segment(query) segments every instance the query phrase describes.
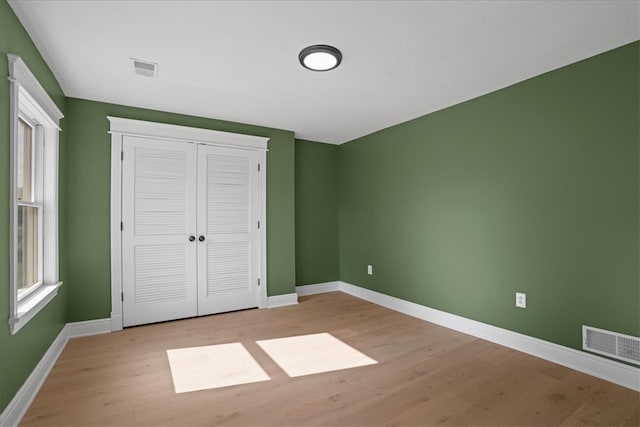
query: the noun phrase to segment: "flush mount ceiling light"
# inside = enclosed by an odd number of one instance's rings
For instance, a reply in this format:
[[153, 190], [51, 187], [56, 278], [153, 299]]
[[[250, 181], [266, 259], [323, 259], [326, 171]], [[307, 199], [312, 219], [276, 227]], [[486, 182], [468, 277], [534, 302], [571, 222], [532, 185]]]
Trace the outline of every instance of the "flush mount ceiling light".
[[299, 55], [299, 60], [302, 66], [313, 71], [328, 71], [336, 68], [341, 63], [342, 55], [338, 49], [332, 46], [326, 45], [314, 45], [304, 48]]

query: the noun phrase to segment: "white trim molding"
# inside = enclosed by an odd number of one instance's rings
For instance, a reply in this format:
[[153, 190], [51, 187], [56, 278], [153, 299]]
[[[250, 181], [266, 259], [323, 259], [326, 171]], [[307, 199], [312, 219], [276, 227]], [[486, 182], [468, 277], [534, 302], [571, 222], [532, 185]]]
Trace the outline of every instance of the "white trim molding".
[[65, 347], [68, 340], [66, 325], [60, 332], [22, 386], [18, 391], [0, 416], [0, 426], [5, 426], [9, 427], [18, 426], [43, 384], [52, 368]]
[[338, 286], [334, 285], [335, 281], [313, 285], [297, 286], [298, 295], [309, 295], [337, 290], [367, 301], [413, 317], [511, 348], [549, 361], [622, 386], [640, 392], [640, 368], [635, 367], [574, 349], [473, 320], [418, 304], [377, 292], [344, 282], [337, 282]]
[[111, 277], [111, 304], [112, 308], [110, 314], [112, 331], [118, 331], [123, 329], [122, 301], [122, 261], [121, 257], [122, 239], [121, 231], [122, 205], [122, 164], [121, 160], [122, 146], [122, 136], [111, 134], [111, 175], [110, 198], [110, 243]]
[[267, 150], [268, 137], [264, 137], [226, 132], [200, 128], [196, 128], [162, 123], [136, 120], [107, 116], [110, 123], [110, 134], [115, 134], [145, 137], [150, 137], [158, 139], [167, 139], [175, 141], [193, 142], [211, 145], [218, 145], [226, 147], [245, 148], [253, 150]]
[[110, 332], [110, 319], [100, 319], [82, 322], [69, 323], [65, 325], [51, 344], [41, 359], [5, 409], [0, 415], [0, 426], [5, 427], [11, 427], [18, 426], [46, 379], [67, 344], [69, 339], [78, 337], [101, 334]]
[[62, 281], [52, 285], [43, 285], [23, 303], [19, 304], [15, 316], [9, 317], [9, 324], [12, 335], [16, 333], [57, 295], [59, 289], [62, 285]]
[[268, 287], [267, 266], [267, 230], [268, 226], [267, 215], [267, 155], [266, 151], [262, 150], [258, 152], [258, 161], [260, 166], [258, 171], [259, 187], [258, 191], [259, 217], [261, 226], [259, 230], [259, 251], [260, 255], [259, 278], [260, 282], [259, 297], [259, 308], [263, 309], [268, 307], [268, 296], [267, 291]]
[[291, 293], [289, 294], [285, 294], [281, 295], [271, 296], [267, 298], [267, 308], [273, 308], [298, 304], [298, 295], [295, 293]]
[[100, 319], [70, 323], [66, 325], [67, 334], [69, 339], [74, 338], [110, 333], [111, 331], [111, 321], [108, 317], [104, 319]]
[[315, 284], [305, 285], [296, 286], [296, 292], [298, 296], [305, 296], [318, 294], [323, 293], [336, 291], [340, 291], [341, 282], [337, 281], [333, 281], [331, 282], [327, 282]]
[[59, 122], [64, 116], [53, 100], [49, 96], [45, 90], [34, 76], [20, 56], [8, 53], [7, 55], [8, 61], [9, 81], [16, 82], [27, 91], [52, 120], [52, 124], [59, 128]]

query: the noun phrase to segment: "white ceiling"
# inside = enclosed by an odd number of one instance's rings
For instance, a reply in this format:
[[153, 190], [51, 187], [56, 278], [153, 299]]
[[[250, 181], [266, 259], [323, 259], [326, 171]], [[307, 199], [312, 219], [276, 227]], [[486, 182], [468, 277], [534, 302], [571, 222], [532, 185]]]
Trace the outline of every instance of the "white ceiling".
[[[540, 1], [178, 1], [8, 0], [68, 96], [292, 130], [298, 138], [338, 144], [496, 90], [531, 77], [640, 39], [640, 1]], [[330, 72], [311, 72], [298, 65], [298, 51], [310, 44], [332, 44], [343, 52], [342, 66]], [[158, 79], [134, 75], [131, 57], [159, 63]]]

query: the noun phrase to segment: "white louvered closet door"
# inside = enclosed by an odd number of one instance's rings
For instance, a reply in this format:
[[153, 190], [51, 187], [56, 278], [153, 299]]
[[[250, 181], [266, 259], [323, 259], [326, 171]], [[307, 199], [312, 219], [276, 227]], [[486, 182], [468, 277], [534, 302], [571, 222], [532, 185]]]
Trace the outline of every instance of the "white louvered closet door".
[[198, 252], [198, 314], [203, 315], [255, 307], [259, 305], [258, 277], [259, 265], [258, 251], [259, 243], [258, 215], [259, 211], [258, 172], [258, 155], [256, 151], [200, 145], [198, 149], [198, 227], [199, 233]]
[[122, 204], [123, 298], [123, 326], [129, 326], [188, 317], [197, 315], [197, 240], [189, 241], [190, 235], [196, 236], [196, 208], [197, 146], [193, 144], [139, 137], [125, 136], [123, 140]]

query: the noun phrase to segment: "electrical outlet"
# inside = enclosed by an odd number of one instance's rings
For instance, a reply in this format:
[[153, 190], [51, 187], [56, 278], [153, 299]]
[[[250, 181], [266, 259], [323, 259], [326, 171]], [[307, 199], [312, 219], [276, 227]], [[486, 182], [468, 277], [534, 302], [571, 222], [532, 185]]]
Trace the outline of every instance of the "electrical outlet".
[[516, 307], [521, 308], [526, 308], [526, 293], [524, 293], [516, 292]]
[[373, 273], [373, 267], [372, 265], [368, 265], [367, 267], [367, 271], [368, 275], [372, 275]]

